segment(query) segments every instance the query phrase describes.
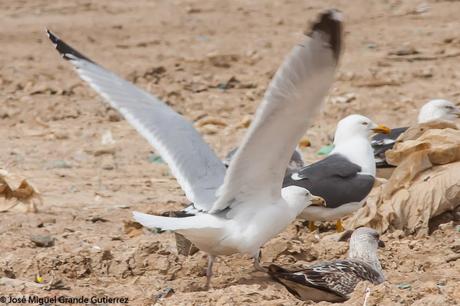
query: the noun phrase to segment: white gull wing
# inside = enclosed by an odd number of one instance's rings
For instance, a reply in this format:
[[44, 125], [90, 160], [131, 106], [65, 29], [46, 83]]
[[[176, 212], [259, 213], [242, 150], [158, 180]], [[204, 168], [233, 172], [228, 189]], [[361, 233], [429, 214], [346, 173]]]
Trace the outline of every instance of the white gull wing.
[[95, 90], [106, 99], [109, 104], [120, 112], [126, 119], [157, 151], [166, 162], [189, 200], [193, 202], [196, 208], [209, 211], [216, 199], [215, 192], [222, 183], [225, 175], [225, 167], [216, 155], [204, 141], [201, 136], [188, 121], [157, 98], [95, 63], [65, 43], [52, 33], [47, 31], [49, 38], [55, 45], [60, 54], [74, 65], [81, 78], [87, 82]]
[[209, 212], [216, 212], [238, 202], [256, 200], [279, 200], [286, 167], [298, 141], [312, 121], [334, 79], [334, 74], [340, 52], [341, 38], [341, 14], [336, 11], [329, 11], [321, 15], [321, 20], [313, 26], [312, 31], [303, 41], [293, 49], [275, 75], [266, 92], [263, 100], [256, 113], [255, 118], [244, 138], [229, 167], [223, 184], [218, 192], [219, 198]]

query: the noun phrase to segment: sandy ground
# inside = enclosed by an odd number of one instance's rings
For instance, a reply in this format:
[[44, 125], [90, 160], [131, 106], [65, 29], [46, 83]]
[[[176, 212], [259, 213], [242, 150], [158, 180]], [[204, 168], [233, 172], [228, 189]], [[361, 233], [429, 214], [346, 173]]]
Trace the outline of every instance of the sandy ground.
[[[212, 291], [203, 291], [206, 257], [202, 251], [188, 258], [177, 254], [172, 233], [157, 234], [129, 227], [131, 210], [157, 213], [180, 208], [188, 202], [166, 165], [154, 162], [154, 151], [137, 133], [80, 80], [69, 64], [59, 58], [44, 33], [45, 25], [94, 60], [154, 93], [192, 121], [212, 117], [219, 118], [226, 126], [209, 125], [201, 129], [205, 138], [221, 157], [238, 143], [245, 131], [242, 125], [253, 113], [273, 73], [307, 25], [323, 8], [340, 8], [346, 15], [345, 49], [336, 80], [322, 112], [306, 134], [313, 146], [303, 152], [308, 160], [318, 159], [314, 152], [331, 140], [336, 121], [348, 114], [358, 112], [392, 127], [414, 123], [418, 107], [431, 98], [441, 97], [460, 102], [460, 73], [457, 68], [460, 57], [460, 1], [294, 1], [190, 1], [186, 0], [94, 1], [5, 1], [0, 2], [1, 31], [0, 36], [0, 167], [27, 177], [43, 194], [44, 203], [37, 214], [12, 212], [0, 213], [0, 276], [32, 282], [38, 272], [46, 282], [60, 280], [68, 288], [48, 291], [26, 285], [0, 285], [0, 294], [51, 296], [55, 295], [129, 297], [129, 305], [149, 305], [155, 302], [164, 305], [242, 305], [249, 304], [278, 305], [304, 304], [261, 273], [254, 272], [250, 258], [238, 255], [221, 258], [216, 265]], [[416, 238], [396, 232], [383, 235], [388, 246], [380, 253], [388, 281], [372, 290], [367, 305], [454, 305], [460, 301], [460, 271], [458, 222], [450, 221], [435, 229], [431, 236]], [[324, 231], [317, 238], [298, 222], [265, 246], [263, 260], [290, 266], [346, 256], [347, 244], [334, 242], [334, 231]], [[37, 247], [31, 240], [31, 235], [49, 235], [55, 239], [53, 247]], [[365, 287], [360, 286], [348, 304], [362, 306]], [[101, 140], [110, 132], [115, 144], [104, 145]], [[160, 295], [167, 287], [174, 290], [166, 298]], [[113, 150], [111, 154], [98, 154], [108, 147]]]

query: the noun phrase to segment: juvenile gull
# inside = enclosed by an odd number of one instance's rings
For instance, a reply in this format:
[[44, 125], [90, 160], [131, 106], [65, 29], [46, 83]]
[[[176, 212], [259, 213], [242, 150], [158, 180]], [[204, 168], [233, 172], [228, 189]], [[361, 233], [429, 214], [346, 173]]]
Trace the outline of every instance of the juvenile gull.
[[268, 271], [272, 278], [284, 285], [287, 290], [301, 300], [311, 300], [315, 302], [325, 301], [334, 302], [343, 302], [349, 299], [349, 295], [353, 292], [357, 284], [361, 281], [368, 281], [374, 284], [381, 284], [385, 279], [378, 257], [378, 247], [384, 245], [379, 239], [379, 235], [374, 229], [362, 227], [354, 231], [351, 237], [350, 242], [348, 259], [342, 260], [336, 260], [328, 262], [322, 262], [301, 270], [289, 271], [283, 268], [273, 264], [269, 266]]
[[[418, 117], [418, 124], [438, 120], [453, 121], [460, 117], [460, 108], [450, 101], [441, 99], [436, 99], [428, 102], [421, 107]], [[398, 137], [408, 129], [408, 127], [400, 127], [392, 129], [391, 133], [387, 135], [382, 134], [378, 134], [373, 137], [371, 143], [374, 150], [375, 161], [377, 168], [389, 168], [394, 167], [386, 162], [385, 155], [385, 151], [392, 149]]]
[[360, 208], [364, 200], [372, 189], [374, 183], [376, 170], [373, 152], [369, 139], [370, 134], [374, 132], [389, 132], [388, 128], [382, 125], [377, 125], [365, 116], [353, 114], [346, 117], [338, 123], [334, 139], [334, 148], [328, 156], [322, 160], [304, 167], [284, 178], [283, 186], [298, 186], [304, 188], [312, 193], [325, 199], [327, 207], [306, 207], [298, 217], [311, 221], [309, 229], [314, 230], [313, 221], [328, 221], [337, 220], [337, 230], [342, 232], [343, 228], [340, 219]]
[[341, 13], [332, 9], [322, 14], [309, 33], [300, 44], [296, 45], [277, 72], [270, 84], [252, 123], [227, 171], [222, 163], [189, 122], [156, 98], [98, 65], [79, 53], [48, 31], [49, 36], [59, 52], [76, 67], [79, 74], [85, 80], [115, 108], [153, 145], [171, 169], [178, 182], [195, 208], [201, 211], [190, 217], [176, 218], [157, 216], [134, 212], [134, 218], [146, 227], [176, 231], [192, 241], [199, 248], [209, 254], [207, 286], [210, 281], [214, 256], [238, 253], [253, 255], [256, 268], [262, 269], [259, 264], [259, 249], [267, 241], [283, 230], [307, 205], [324, 203], [322, 199], [311, 195], [307, 190], [294, 186], [281, 189], [286, 167], [298, 141], [312, 121], [334, 79], [334, 75], [341, 48], [342, 31]]

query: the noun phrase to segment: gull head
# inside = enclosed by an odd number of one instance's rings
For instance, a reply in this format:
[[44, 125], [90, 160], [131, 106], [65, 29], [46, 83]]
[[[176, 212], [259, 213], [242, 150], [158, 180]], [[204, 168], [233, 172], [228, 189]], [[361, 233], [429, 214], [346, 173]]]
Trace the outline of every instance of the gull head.
[[283, 199], [286, 201], [290, 209], [296, 213], [296, 216], [302, 212], [306, 207], [311, 206], [327, 206], [325, 201], [322, 197], [312, 195], [307, 189], [297, 186], [292, 185], [284, 188], [281, 191]]
[[441, 120], [452, 121], [460, 117], [460, 108], [453, 103], [447, 100], [440, 99], [436, 99], [430, 101], [423, 106], [420, 110], [418, 117], [418, 123], [425, 123], [431, 121], [437, 120]]
[[378, 125], [368, 118], [364, 116], [356, 114], [354, 114], [346, 117], [339, 121], [335, 134], [334, 143], [336, 146], [348, 140], [353, 137], [359, 136], [367, 138], [374, 133], [381, 133], [388, 134], [391, 130], [387, 127], [383, 125]]
[[378, 247], [384, 247], [384, 243], [380, 240], [380, 236], [378, 232], [374, 229], [365, 227], [362, 227], [355, 230], [351, 236], [350, 240], [349, 253], [349, 258], [354, 259], [361, 260], [373, 266], [377, 270], [381, 271], [380, 263], [378, 257]]

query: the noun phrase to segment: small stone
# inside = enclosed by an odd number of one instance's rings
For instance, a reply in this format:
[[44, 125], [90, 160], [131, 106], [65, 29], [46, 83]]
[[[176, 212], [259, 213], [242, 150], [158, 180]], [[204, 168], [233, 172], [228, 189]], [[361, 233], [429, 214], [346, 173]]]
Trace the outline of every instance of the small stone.
[[212, 125], [207, 125], [205, 126], [204, 126], [200, 129], [202, 133], [208, 135], [212, 135], [216, 134], [219, 130], [220, 129], [216, 126]]
[[115, 169], [115, 164], [114, 160], [113, 155], [104, 155], [102, 159], [101, 165], [102, 169], [107, 170], [111, 170]]
[[124, 233], [131, 237], [131, 238], [139, 235], [143, 233], [143, 226], [139, 223], [134, 221], [128, 220], [130, 221], [123, 221], [124, 225], [124, 230], [123, 228]]
[[404, 289], [402, 290], [407, 289], [411, 289], [411, 285], [406, 283], [403, 283], [396, 286], [400, 289]]
[[103, 134], [101, 138], [101, 144], [104, 145], [113, 145], [115, 142], [113, 138], [113, 136], [110, 130], [106, 130]]
[[338, 96], [334, 97], [331, 98], [331, 102], [334, 104], [343, 104], [348, 103], [356, 99], [356, 94], [352, 93], [348, 93], [342, 96]]
[[443, 231], [447, 230], [454, 227], [453, 221], [452, 221], [442, 224], [439, 225], [439, 229]]
[[414, 240], [410, 240], [408, 245], [410, 249], [413, 249], [417, 246], [418, 242]]
[[399, 239], [405, 236], [403, 231], [401, 230], [395, 230], [394, 232], [389, 234], [389, 238], [395, 238]]
[[238, 123], [236, 127], [237, 129], [248, 128], [250, 125], [252, 121], [252, 118], [250, 116], [246, 116], [239, 122], [241, 123]]
[[186, 13], [189, 14], [193, 14], [200, 13], [201, 11], [201, 9], [189, 6], [186, 9]]
[[434, 73], [433, 74], [433, 70], [430, 66], [419, 71], [414, 72], [413, 76], [414, 75], [416, 77], [425, 78], [429, 78], [433, 77]]
[[354, 72], [348, 71], [349, 72], [345, 72], [339, 73], [337, 78], [342, 81], [349, 81], [353, 80], [356, 76]]
[[104, 250], [101, 256], [101, 261], [109, 260], [113, 259], [113, 256], [110, 250], [106, 249], [107, 250]]
[[422, 3], [420, 4], [415, 8], [414, 13], [418, 14], [422, 14], [428, 12], [430, 10], [430, 6], [426, 3]]
[[64, 160], [54, 160], [46, 163], [45, 168], [46, 169], [68, 169], [72, 168], [72, 167], [69, 162], [68, 162]]
[[32, 235], [30, 238], [31, 241], [38, 247], [50, 247], [54, 245], [54, 242], [56, 240], [52, 237], [47, 235]]
[[446, 258], [446, 262], [448, 263], [454, 261], [458, 261], [456, 260], [460, 259], [460, 254], [455, 254], [451, 255]]
[[177, 233], [173, 233], [175, 234], [176, 246], [178, 253], [185, 256], [190, 256], [194, 254], [200, 250], [194, 246], [191, 241], [186, 238], [182, 235]]
[[111, 122], [118, 122], [122, 120], [122, 118], [120, 114], [114, 110], [113, 109], [109, 109], [107, 113], [108, 119]]
[[456, 244], [451, 246], [450, 248], [453, 252], [458, 253], [460, 253], [460, 243], [458, 243]]
[[390, 52], [389, 55], [403, 56], [414, 55], [420, 53], [414, 47], [410, 46], [404, 46], [394, 51]]
[[103, 222], [104, 223], [108, 221], [108, 220], [98, 216], [94, 216], [86, 220], [89, 221], [93, 223], [99, 222]]
[[170, 296], [174, 293], [174, 289], [169, 287], [162, 290], [162, 291], [158, 293], [153, 296], [153, 303], [155, 304], [157, 301]]
[[102, 251], [101, 247], [97, 246], [98, 245], [93, 245], [91, 249], [92, 252], [97, 253], [101, 252]]
[[54, 218], [48, 218], [46, 219], [45, 219], [39, 222], [39, 224], [37, 224], [37, 227], [40, 228], [44, 227], [46, 225], [54, 224], [56, 223], [56, 219]]
[[377, 48], [377, 44], [370, 42], [371, 43], [367, 43], [367, 48], [370, 49], [376, 49]]
[[94, 156], [99, 156], [109, 154], [115, 154], [116, 150], [117, 149], [113, 146], [102, 146], [100, 147], [93, 150], [95, 151], [87, 151]]

